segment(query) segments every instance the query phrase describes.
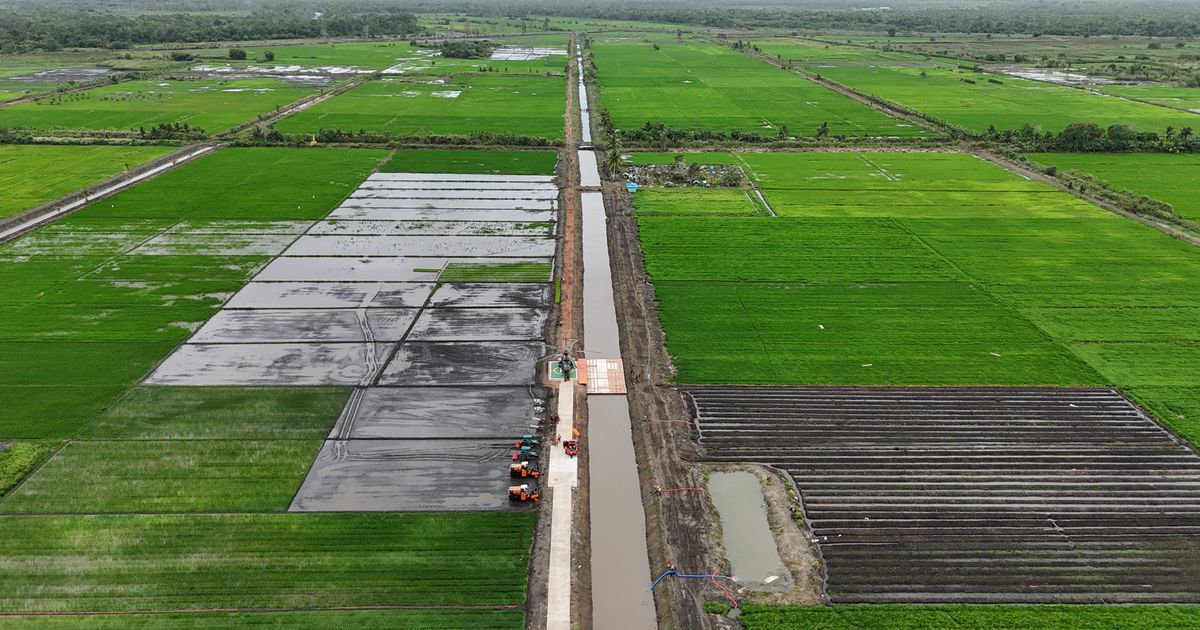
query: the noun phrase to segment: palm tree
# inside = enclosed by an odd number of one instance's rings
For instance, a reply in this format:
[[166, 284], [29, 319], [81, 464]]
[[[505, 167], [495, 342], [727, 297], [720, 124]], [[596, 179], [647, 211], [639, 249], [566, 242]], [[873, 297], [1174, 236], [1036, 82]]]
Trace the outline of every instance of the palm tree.
[[619, 148], [611, 145], [606, 151], [603, 161], [603, 168], [609, 175], [615, 177], [622, 172], [624, 164]]

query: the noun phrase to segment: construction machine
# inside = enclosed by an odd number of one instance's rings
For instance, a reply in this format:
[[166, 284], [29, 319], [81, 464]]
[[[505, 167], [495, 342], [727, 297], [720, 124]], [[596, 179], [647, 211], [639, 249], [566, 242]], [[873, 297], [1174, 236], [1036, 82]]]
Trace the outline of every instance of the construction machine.
[[571, 439], [573, 440], [565, 440], [563, 443], [564, 452], [569, 456], [574, 457], [578, 455], [579, 449], [579, 444], [578, 440]]
[[510, 465], [510, 477], [517, 478], [539, 478], [541, 474], [540, 470], [535, 466], [531, 465], [528, 461], [522, 461]]
[[534, 448], [530, 446], [519, 446], [512, 455], [512, 461], [516, 462], [524, 460], [535, 459], [539, 457], [538, 451]]
[[510, 501], [525, 502], [535, 502], [540, 500], [540, 492], [530, 489], [529, 484], [521, 484], [523, 485], [509, 487], [509, 497]]
[[523, 447], [529, 447], [534, 448], [540, 445], [540, 441], [535, 436], [525, 433], [519, 441], [515, 442], [514, 447], [519, 449]]

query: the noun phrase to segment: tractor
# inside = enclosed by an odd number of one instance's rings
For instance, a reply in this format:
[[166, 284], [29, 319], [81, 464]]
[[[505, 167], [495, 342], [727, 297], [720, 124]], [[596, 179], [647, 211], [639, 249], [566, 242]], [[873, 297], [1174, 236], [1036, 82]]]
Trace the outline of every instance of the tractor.
[[510, 501], [522, 502], [536, 502], [540, 500], [540, 492], [530, 489], [529, 484], [524, 484], [517, 486], [510, 486], [508, 492]]
[[510, 465], [510, 477], [517, 478], [539, 478], [541, 474], [540, 470], [536, 466], [532, 466], [528, 461], [522, 461]]

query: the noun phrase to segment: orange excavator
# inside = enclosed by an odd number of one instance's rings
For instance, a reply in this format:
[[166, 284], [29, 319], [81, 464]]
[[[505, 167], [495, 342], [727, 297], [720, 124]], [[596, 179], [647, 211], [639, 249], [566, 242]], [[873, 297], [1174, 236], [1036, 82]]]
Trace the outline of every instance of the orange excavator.
[[509, 487], [509, 497], [510, 501], [523, 502], [535, 502], [540, 501], [540, 492], [531, 490], [529, 484], [521, 484], [523, 485]]
[[536, 466], [532, 466], [528, 461], [522, 461], [510, 465], [510, 477], [517, 478], [539, 478], [541, 474], [540, 470]]

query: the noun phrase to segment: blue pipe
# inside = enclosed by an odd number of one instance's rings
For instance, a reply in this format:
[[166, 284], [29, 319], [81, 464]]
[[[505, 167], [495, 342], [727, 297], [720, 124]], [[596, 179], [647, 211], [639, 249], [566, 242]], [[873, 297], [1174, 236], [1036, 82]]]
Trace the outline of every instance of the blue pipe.
[[647, 591], [652, 591], [659, 583], [669, 575], [673, 575], [677, 577], [691, 579], [704, 579], [719, 578], [732, 580], [730, 576], [707, 574], [687, 574], [679, 573], [676, 568], [671, 567], [655, 579], [651, 584]]

